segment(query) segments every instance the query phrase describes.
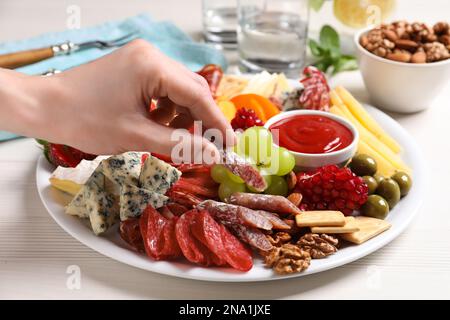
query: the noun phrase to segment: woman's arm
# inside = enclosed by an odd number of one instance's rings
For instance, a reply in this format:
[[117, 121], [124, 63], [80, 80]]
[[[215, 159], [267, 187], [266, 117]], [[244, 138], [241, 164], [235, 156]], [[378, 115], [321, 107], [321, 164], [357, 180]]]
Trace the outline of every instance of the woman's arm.
[[[194, 119], [202, 120], [205, 127], [219, 129], [225, 137], [227, 131], [232, 132], [229, 124], [215, 104], [205, 80], [178, 63], [168, 58], [145, 41], [137, 40], [110, 54], [95, 61], [50, 77], [27, 76], [9, 70], [0, 70], [0, 129], [57, 143], [64, 143], [90, 153], [101, 154], [113, 154], [131, 150], [149, 150], [168, 155], [177, 142], [170, 139], [173, 130], [150, 119], [148, 109], [151, 99], [166, 97], [164, 105], [176, 104], [179, 109], [187, 110]], [[203, 149], [216, 150], [214, 146], [205, 139], [200, 139]]]
[[[23, 135], [32, 136], [38, 131], [41, 126], [39, 123], [39, 110], [41, 109], [42, 99], [45, 93], [41, 90], [45, 88], [38, 88], [36, 78], [23, 75], [13, 71], [0, 69], [0, 129], [17, 133]], [[51, 91], [50, 87], [46, 86], [46, 91]]]

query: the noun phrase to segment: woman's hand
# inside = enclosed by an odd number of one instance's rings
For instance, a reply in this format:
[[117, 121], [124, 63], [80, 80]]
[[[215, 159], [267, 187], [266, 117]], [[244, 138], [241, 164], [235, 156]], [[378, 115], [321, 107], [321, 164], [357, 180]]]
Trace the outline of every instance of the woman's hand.
[[[135, 40], [122, 48], [98, 60], [51, 77], [28, 77], [19, 75], [15, 85], [22, 85], [24, 94], [30, 94], [31, 107], [19, 114], [28, 118], [24, 123], [28, 128], [5, 128], [12, 131], [58, 143], [68, 144], [85, 152], [97, 154], [115, 154], [130, 150], [141, 151], [149, 151], [169, 155], [178, 142], [171, 139], [173, 128], [163, 125], [168, 123], [175, 127], [184, 127], [192, 123], [192, 120], [201, 120], [204, 128], [218, 128], [224, 137], [232, 131], [229, 124], [215, 104], [206, 81], [202, 77], [167, 57], [144, 40]], [[205, 139], [197, 137], [201, 141], [202, 152], [216, 153], [216, 147]], [[149, 114], [149, 107], [151, 100], [161, 98], [158, 109]], [[193, 136], [184, 131], [185, 142], [194, 143]], [[180, 117], [173, 118], [179, 112]]]

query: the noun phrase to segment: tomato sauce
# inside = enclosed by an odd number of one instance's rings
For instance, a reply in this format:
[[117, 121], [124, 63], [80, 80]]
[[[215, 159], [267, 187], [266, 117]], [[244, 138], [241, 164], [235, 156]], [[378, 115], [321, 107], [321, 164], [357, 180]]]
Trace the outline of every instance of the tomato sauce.
[[[313, 154], [328, 153], [340, 150], [350, 145], [354, 138], [352, 132], [344, 125], [330, 118], [318, 115], [296, 115], [278, 121], [271, 125], [269, 129], [274, 134], [274, 138], [279, 137], [279, 145], [292, 151]], [[279, 130], [277, 135], [275, 130]]]

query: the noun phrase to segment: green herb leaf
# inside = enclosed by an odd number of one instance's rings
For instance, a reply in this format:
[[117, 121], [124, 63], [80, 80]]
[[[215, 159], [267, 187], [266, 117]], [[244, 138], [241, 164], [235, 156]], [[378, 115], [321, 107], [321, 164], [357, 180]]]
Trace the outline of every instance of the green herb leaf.
[[318, 57], [322, 56], [325, 50], [322, 48], [318, 42], [312, 39], [309, 39], [308, 42], [309, 47], [312, 55]]
[[340, 59], [335, 61], [333, 64], [333, 75], [339, 72], [344, 71], [356, 70], [358, 67], [357, 61], [356, 61], [355, 57], [347, 55], [343, 55]]
[[340, 54], [340, 41], [338, 33], [330, 26], [326, 25], [321, 28], [319, 37], [321, 46], [326, 49], [328, 49], [333, 57], [333, 58], [337, 58]]
[[309, 4], [310, 8], [311, 8], [315, 11], [319, 11], [323, 5], [325, 1], [326, 0], [309, 0]]
[[333, 60], [331, 57], [327, 56], [315, 62], [314, 65], [315, 66], [320, 70], [325, 73], [326, 73], [329, 68], [333, 65]]
[[355, 57], [350, 55], [342, 55], [340, 49], [340, 41], [338, 33], [329, 25], [324, 25], [321, 29], [319, 37], [320, 43], [312, 39], [309, 39], [308, 44], [312, 55], [319, 59], [313, 63], [320, 71], [327, 72], [331, 67], [333, 75], [342, 71], [358, 69], [357, 63]]

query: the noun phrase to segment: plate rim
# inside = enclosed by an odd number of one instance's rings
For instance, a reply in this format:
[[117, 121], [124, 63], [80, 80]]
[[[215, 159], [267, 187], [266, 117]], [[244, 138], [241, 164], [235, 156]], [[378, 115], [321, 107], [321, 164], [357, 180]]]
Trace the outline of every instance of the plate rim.
[[[40, 176], [44, 167], [49, 165], [46, 161], [45, 157], [41, 154], [37, 161], [36, 170], [36, 186], [41, 201], [48, 213], [63, 230], [78, 241], [89, 248], [107, 257], [125, 264], [131, 266], [162, 275], [170, 276], [187, 279], [214, 282], [258, 282], [280, 280], [301, 277], [333, 269], [348, 264], [373, 253], [391, 242], [406, 230], [422, 206], [425, 198], [425, 193], [427, 181], [426, 177], [428, 171], [422, 151], [414, 139], [400, 124], [387, 114], [371, 105], [365, 104], [369, 113], [377, 118], [382, 117], [382, 122], [386, 121], [389, 122], [389, 127], [395, 127], [399, 134], [407, 138], [409, 147], [408, 150], [413, 153], [417, 167], [414, 167], [415, 176], [419, 172], [419, 179], [417, 179], [413, 188], [414, 192], [423, 195], [416, 202], [416, 207], [409, 211], [409, 215], [399, 228], [387, 230], [382, 238], [377, 241], [370, 241], [358, 246], [365, 246], [355, 252], [339, 257], [339, 253], [329, 258], [331, 262], [320, 265], [301, 273], [296, 273], [288, 275], [279, 275], [273, 274], [268, 277], [265, 275], [248, 278], [244, 277], [249, 273], [230, 274], [225, 273], [220, 278], [212, 275], [192, 275], [177, 269], [171, 270], [170, 268], [161, 273], [161, 270], [153, 270], [148, 268], [148, 262], [155, 263], [161, 263], [146, 259], [144, 264], [138, 260], [131, 262], [127, 260], [127, 255], [123, 256], [119, 254], [112, 253], [108, 250], [99, 249], [100, 245], [93, 245], [88, 241], [79, 235], [63, 221], [63, 217], [59, 217], [59, 213], [54, 213], [49, 207], [43, 194], [45, 187], [38, 185], [41, 179]], [[111, 243], [120, 250], [124, 250], [128, 253], [137, 254], [127, 248], [123, 248]], [[203, 267], [192, 267], [204, 269]], [[102, 240], [110, 241], [104, 238]], [[169, 261], [165, 263], [174, 263]], [[210, 268], [206, 270], [214, 270]]]

